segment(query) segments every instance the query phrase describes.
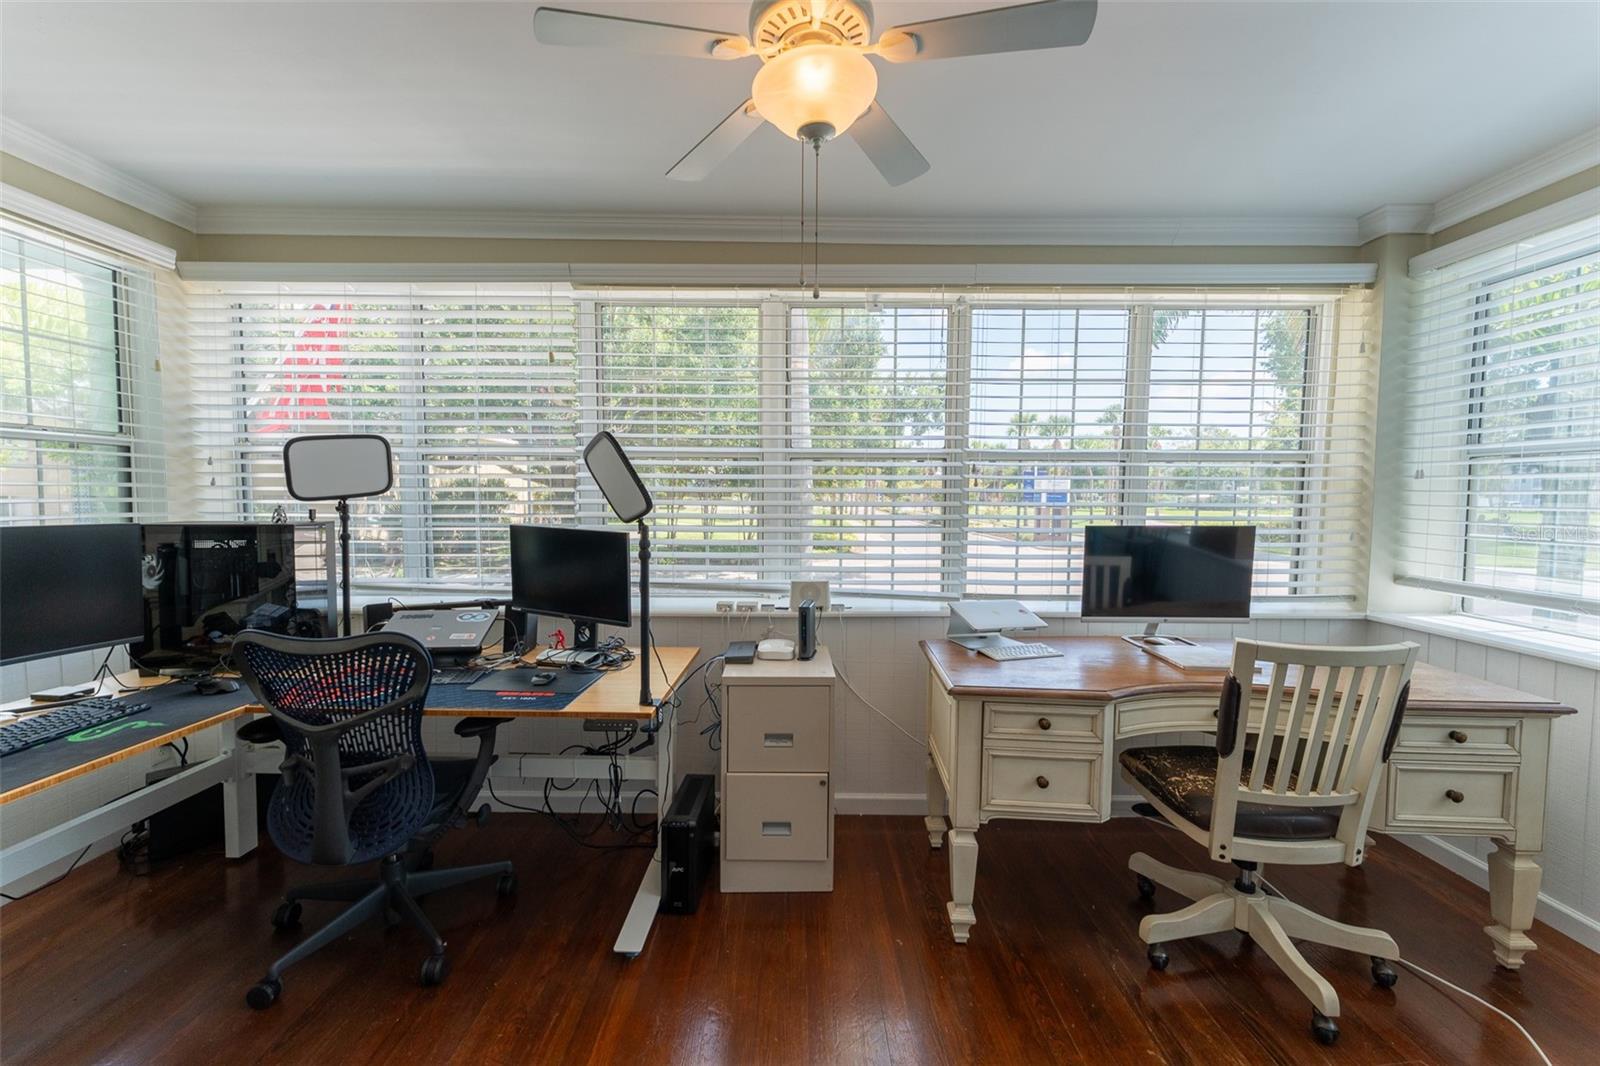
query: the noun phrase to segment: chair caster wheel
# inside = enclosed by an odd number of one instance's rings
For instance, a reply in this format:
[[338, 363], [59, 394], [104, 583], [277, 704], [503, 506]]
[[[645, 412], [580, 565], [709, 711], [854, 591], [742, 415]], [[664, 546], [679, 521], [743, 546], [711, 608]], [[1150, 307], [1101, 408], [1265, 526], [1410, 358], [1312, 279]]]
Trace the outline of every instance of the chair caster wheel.
[[449, 964], [446, 956], [441, 954], [428, 956], [422, 965], [420, 975], [420, 982], [423, 987], [435, 987], [443, 983], [449, 971]]
[[1137, 890], [1139, 898], [1143, 900], [1149, 900], [1153, 898], [1156, 888], [1154, 882], [1144, 875], [1137, 875], [1136, 880]]
[[246, 994], [246, 1003], [255, 1010], [264, 1010], [270, 1007], [281, 997], [282, 985], [281, 981], [269, 977], [263, 979], [251, 987]]
[[1162, 944], [1151, 944], [1147, 950], [1147, 957], [1152, 968], [1158, 971], [1164, 971], [1168, 966], [1170, 959], [1167, 951]]
[[1397, 982], [1399, 976], [1387, 960], [1374, 956], [1371, 959], [1371, 971], [1373, 980], [1376, 985], [1383, 988], [1393, 988]]
[[486, 825], [491, 813], [491, 807], [487, 802], [478, 807], [473, 816], [475, 824], [478, 828], [482, 828]]
[[497, 881], [497, 894], [501, 897], [508, 897], [515, 894], [518, 884], [515, 872], [501, 873]]
[[302, 904], [298, 901], [284, 901], [277, 906], [271, 916], [271, 923], [275, 929], [282, 931], [290, 930], [299, 926], [302, 914]]
[[1311, 1025], [1313, 1035], [1323, 1045], [1333, 1045], [1339, 1037], [1339, 1028], [1334, 1020], [1324, 1015], [1319, 1011], [1314, 1010]]

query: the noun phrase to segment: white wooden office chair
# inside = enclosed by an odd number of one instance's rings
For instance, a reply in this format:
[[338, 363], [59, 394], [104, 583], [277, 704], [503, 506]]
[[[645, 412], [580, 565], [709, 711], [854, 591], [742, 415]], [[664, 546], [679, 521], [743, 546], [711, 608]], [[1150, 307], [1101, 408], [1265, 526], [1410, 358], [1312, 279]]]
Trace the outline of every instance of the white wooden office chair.
[[[1195, 901], [1177, 912], [1145, 916], [1139, 930], [1154, 969], [1166, 969], [1167, 942], [1231, 930], [1247, 933], [1290, 978], [1313, 1005], [1312, 1033], [1326, 1045], [1337, 1039], [1338, 998], [1331, 985], [1313, 969], [1290, 940], [1294, 938], [1368, 954], [1377, 984], [1392, 987], [1399, 950], [1388, 933], [1335, 922], [1267, 891], [1259, 879], [1263, 863], [1361, 865], [1374, 789], [1397, 738], [1418, 646], [1410, 643], [1371, 647], [1314, 647], [1239, 640], [1219, 705], [1216, 747], [1176, 746], [1130, 749], [1119, 757], [1124, 775], [1164, 819], [1209, 850], [1212, 860], [1232, 863], [1241, 871], [1234, 882], [1170, 867], [1138, 852], [1129, 860], [1143, 898], [1151, 898], [1157, 883]], [[1258, 663], [1268, 672], [1264, 702], [1252, 694]]]

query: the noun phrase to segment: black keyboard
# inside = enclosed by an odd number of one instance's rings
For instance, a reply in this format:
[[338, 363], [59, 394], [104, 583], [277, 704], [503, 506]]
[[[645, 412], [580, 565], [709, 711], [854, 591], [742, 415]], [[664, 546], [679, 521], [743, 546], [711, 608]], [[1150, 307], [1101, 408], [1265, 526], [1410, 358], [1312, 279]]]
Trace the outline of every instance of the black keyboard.
[[148, 703], [129, 703], [107, 697], [95, 697], [65, 706], [52, 709], [0, 727], [0, 758], [97, 726], [113, 722], [132, 714], [149, 710]]

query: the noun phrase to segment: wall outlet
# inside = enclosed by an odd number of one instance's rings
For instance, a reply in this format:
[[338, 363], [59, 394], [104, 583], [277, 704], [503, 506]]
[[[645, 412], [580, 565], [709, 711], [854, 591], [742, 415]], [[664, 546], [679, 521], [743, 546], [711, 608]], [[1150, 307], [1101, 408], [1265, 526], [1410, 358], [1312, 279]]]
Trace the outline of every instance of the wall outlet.
[[756, 611], [758, 604], [754, 601], [738, 601], [735, 606], [736, 610], [740, 613], [752, 613]]
[[723, 600], [715, 602], [715, 610], [719, 613], [733, 613], [735, 606], [734, 601], [729, 601]]

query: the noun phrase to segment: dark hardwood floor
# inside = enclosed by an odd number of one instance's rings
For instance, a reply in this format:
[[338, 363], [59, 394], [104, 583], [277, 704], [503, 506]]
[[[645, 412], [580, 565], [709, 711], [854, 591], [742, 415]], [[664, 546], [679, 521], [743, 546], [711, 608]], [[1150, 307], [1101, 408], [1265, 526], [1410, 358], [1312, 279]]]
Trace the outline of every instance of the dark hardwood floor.
[[[1340, 1043], [1324, 1049], [1309, 1036], [1309, 1006], [1263, 955], [1234, 933], [1175, 945], [1167, 972], [1151, 972], [1135, 930], [1142, 913], [1125, 860], [1136, 849], [1173, 863], [1200, 864], [1204, 856], [1170, 831], [1131, 819], [1095, 826], [995, 822], [980, 833], [979, 922], [967, 947], [952, 944], [945, 920], [945, 855], [929, 851], [919, 818], [839, 817], [837, 887], [831, 895], [705, 895], [699, 915], [660, 918], [643, 955], [630, 963], [609, 950], [648, 855], [581, 850], [538, 815], [496, 815], [487, 828], [455, 831], [438, 848], [441, 865], [511, 857], [520, 869], [520, 895], [501, 902], [489, 881], [434, 896], [426, 906], [450, 943], [453, 971], [441, 989], [418, 987], [421, 942], [409, 929], [372, 926], [289, 970], [281, 1003], [261, 1014], [244, 1006], [243, 991], [293, 939], [272, 932], [267, 918], [286, 881], [333, 875], [285, 862], [268, 846], [242, 862], [204, 854], [139, 878], [124, 874], [110, 855], [0, 912], [0, 1056], [6, 1063], [165, 1062], [763, 1063], [1126, 1062], [1532, 1063], [1537, 1057], [1507, 1022], [1404, 971], [1392, 992], [1373, 987], [1365, 958], [1308, 947], [1344, 1002]], [[1395, 843], [1383, 842], [1363, 869], [1274, 867], [1268, 874], [1288, 896], [1339, 918], [1389, 929], [1412, 959], [1477, 992], [1524, 1021], [1557, 1063], [1591, 1062], [1600, 1043], [1600, 972], [1596, 956], [1541, 924], [1532, 933], [1541, 946], [1518, 975], [1495, 969], [1487, 946], [1485, 893]], [[1174, 910], [1178, 900], [1162, 890], [1154, 906]]]

